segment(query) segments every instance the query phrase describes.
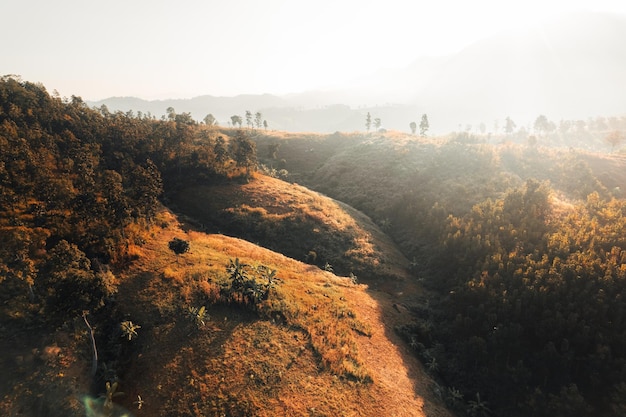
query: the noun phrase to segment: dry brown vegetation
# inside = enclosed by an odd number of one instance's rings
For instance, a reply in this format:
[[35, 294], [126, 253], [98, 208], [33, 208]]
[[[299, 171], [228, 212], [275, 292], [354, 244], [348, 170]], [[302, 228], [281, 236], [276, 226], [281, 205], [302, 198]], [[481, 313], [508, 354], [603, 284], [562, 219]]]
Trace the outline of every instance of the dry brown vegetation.
[[[114, 398], [115, 407], [122, 406], [138, 416], [213, 416], [370, 416], [379, 415], [412, 416], [448, 416], [447, 412], [432, 394], [433, 382], [392, 329], [411, 318], [392, 308], [399, 299], [386, 293], [368, 290], [367, 286], [236, 238], [193, 231], [179, 224], [175, 215], [165, 211], [158, 215], [155, 226], [144, 232], [139, 229], [128, 230], [138, 243], [129, 246], [128, 251], [134, 259], [129, 269], [118, 273], [117, 312], [113, 319], [123, 318], [141, 326], [133, 340], [116, 339], [115, 324], [109, 324], [96, 330], [98, 344], [103, 351], [109, 343], [122, 344], [122, 357], [112, 362], [101, 356], [98, 373], [102, 375], [92, 387], [89, 375], [91, 352], [87, 328], [80, 317], [64, 328], [43, 336], [16, 333], [4, 341], [5, 365], [15, 379], [12, 392], [3, 391], [3, 415], [55, 415], [80, 412], [83, 407], [80, 400], [89, 391], [105, 392], [106, 372], [117, 377], [123, 395]], [[246, 264], [276, 269], [278, 280], [268, 299], [254, 308], [227, 300], [221, 291], [228, 283], [227, 264], [235, 258]], [[342, 228], [361, 230], [361, 226], [335, 203], [318, 196], [314, 205], [322, 205], [340, 234]], [[197, 327], [187, 315], [189, 306], [206, 306], [207, 316], [204, 326]], [[168, 248], [168, 242], [175, 237], [190, 241], [190, 252], [177, 256]], [[23, 355], [23, 348], [11, 354], [10, 343], [33, 346], [33, 354]], [[414, 294], [414, 288], [398, 278], [394, 288]], [[261, 183], [277, 185], [273, 180], [260, 178]], [[299, 190], [293, 198], [310, 195]], [[138, 395], [145, 403], [137, 409]], [[5, 308], [2, 314], [19, 314]]]
[[[405, 306], [401, 311], [385, 291], [420, 295], [407, 278], [407, 262], [389, 239], [364, 215], [302, 187], [254, 175], [257, 153], [249, 132], [238, 130], [223, 132], [198, 126], [188, 115], [171, 112], [166, 120], [87, 107], [79, 97], [66, 100], [49, 96], [43, 86], [8, 77], [0, 79], [0, 241], [0, 294], [0, 365], [4, 373], [0, 385], [0, 416], [33, 416], [124, 415], [121, 406], [140, 416], [389, 415], [447, 415], [431, 395], [431, 382], [392, 329], [410, 318]], [[184, 228], [158, 201], [173, 202], [187, 215]], [[213, 233], [228, 228], [244, 240]], [[358, 135], [337, 135], [346, 144], [359, 140]], [[206, 217], [206, 207], [212, 205], [213, 217]], [[327, 139], [310, 135], [312, 143]], [[300, 161], [308, 161], [309, 148]]]
[[323, 268], [328, 262], [336, 274], [346, 276], [352, 273], [372, 287], [389, 289], [393, 286], [408, 279], [407, 270], [408, 262], [389, 238], [364, 214], [344, 204], [321, 195], [297, 184], [291, 184], [256, 173], [254, 180], [244, 184], [228, 184], [208, 186], [196, 186], [185, 188], [173, 197], [173, 201], [180, 210], [195, 220], [195, 226], [204, 230], [221, 232], [254, 242], [291, 257]]
[[[390, 329], [397, 322], [390, 320], [397, 312], [391, 308], [392, 302], [384, 293], [369, 293], [366, 287], [242, 240], [215, 234], [211, 235], [179, 229], [174, 217], [168, 217], [166, 228], [158, 231], [144, 246], [130, 273], [122, 278], [119, 295], [127, 315], [142, 326], [129, 369], [125, 371], [120, 385], [129, 395], [122, 400], [128, 408], [138, 393], [147, 401], [140, 415], [252, 415], [264, 416], [329, 415], [363, 416], [382, 414], [404, 416], [420, 416], [427, 409], [430, 415], [447, 415], [428, 395], [428, 380]], [[267, 301], [262, 303], [255, 313], [219, 300], [219, 286], [225, 279], [225, 266], [235, 256], [243, 263], [264, 265], [278, 270], [278, 283]], [[210, 318], [204, 327], [194, 328], [184, 316], [184, 309], [190, 305], [206, 305]], [[165, 244], [173, 237], [189, 239], [191, 250], [177, 261]]]

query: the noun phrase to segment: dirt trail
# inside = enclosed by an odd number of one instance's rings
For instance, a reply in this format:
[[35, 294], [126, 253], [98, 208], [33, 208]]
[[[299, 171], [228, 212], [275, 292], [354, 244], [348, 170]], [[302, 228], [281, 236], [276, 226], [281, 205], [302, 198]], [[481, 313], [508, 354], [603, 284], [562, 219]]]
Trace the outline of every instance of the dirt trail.
[[372, 337], [360, 336], [358, 340], [361, 355], [373, 376], [376, 396], [384, 400], [380, 410], [374, 410], [370, 415], [380, 415], [402, 417], [448, 417], [452, 415], [435, 396], [433, 391], [434, 383], [417, 359], [394, 331], [394, 326], [399, 323], [408, 320], [408, 312], [399, 312], [393, 308], [394, 303], [390, 295], [382, 292], [373, 291], [354, 295], [359, 300], [354, 306], [357, 317], [371, 325]]

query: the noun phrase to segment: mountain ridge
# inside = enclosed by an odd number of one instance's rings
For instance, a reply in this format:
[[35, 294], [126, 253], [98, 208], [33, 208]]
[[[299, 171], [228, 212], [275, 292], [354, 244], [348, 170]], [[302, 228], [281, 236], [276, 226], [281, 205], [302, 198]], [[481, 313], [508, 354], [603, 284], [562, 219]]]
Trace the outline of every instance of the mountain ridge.
[[190, 99], [144, 100], [111, 98], [87, 103], [92, 106], [106, 105], [112, 110], [149, 112], [158, 117], [170, 106], [181, 112], [190, 112], [197, 121], [211, 113], [225, 126], [234, 114], [242, 115], [246, 110], [262, 113], [272, 129], [295, 131], [312, 131], [323, 132], [364, 130], [366, 112], [381, 119], [385, 128], [407, 131], [410, 121], [417, 121], [424, 112], [430, 116], [432, 133], [444, 133], [455, 130], [460, 125], [487, 123], [491, 129], [492, 120], [512, 117], [519, 126], [531, 123], [540, 113], [554, 119], [575, 119], [596, 116], [616, 116], [626, 113], [626, 86], [620, 79], [626, 68], [626, 54], [619, 41], [626, 37], [626, 16], [598, 13], [578, 13], [559, 16], [525, 28], [501, 33], [481, 40], [450, 56], [418, 58], [406, 68], [381, 71], [371, 77], [355, 81], [352, 86], [316, 91], [307, 91], [281, 96], [270, 94], [221, 97], [202, 95]]

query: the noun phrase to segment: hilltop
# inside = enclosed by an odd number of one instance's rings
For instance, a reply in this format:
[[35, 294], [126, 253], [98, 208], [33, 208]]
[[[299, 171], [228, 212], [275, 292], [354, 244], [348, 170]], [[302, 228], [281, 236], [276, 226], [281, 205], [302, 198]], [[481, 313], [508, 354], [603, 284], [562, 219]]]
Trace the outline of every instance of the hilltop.
[[253, 242], [298, 260], [329, 269], [342, 276], [354, 275], [363, 279], [371, 286], [389, 287], [396, 282], [411, 279], [407, 272], [408, 262], [395, 245], [368, 217], [349, 206], [321, 195], [301, 186], [263, 175], [255, 175], [254, 180], [242, 185], [227, 184], [208, 186], [198, 185], [183, 189], [172, 196], [172, 206], [194, 220], [202, 229], [234, 236]]

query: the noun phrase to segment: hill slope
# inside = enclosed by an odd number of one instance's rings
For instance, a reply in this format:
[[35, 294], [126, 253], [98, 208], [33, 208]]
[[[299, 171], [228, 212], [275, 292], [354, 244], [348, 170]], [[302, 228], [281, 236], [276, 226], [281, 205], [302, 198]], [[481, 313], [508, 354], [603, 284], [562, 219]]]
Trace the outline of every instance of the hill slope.
[[[88, 318], [95, 327], [95, 340], [101, 353], [98, 372], [106, 379], [119, 381], [119, 389], [125, 395], [113, 397], [113, 412], [122, 406], [137, 416], [196, 416], [201, 415], [258, 416], [374, 416], [378, 415], [411, 416], [449, 416], [430, 394], [433, 383], [392, 329], [410, 318], [398, 314], [391, 297], [384, 293], [367, 291], [366, 287], [239, 239], [183, 230], [175, 217], [165, 212], [159, 215], [161, 228], [153, 228], [142, 245], [131, 248], [136, 258], [129, 270], [120, 273], [116, 307], [112, 313]], [[89, 336], [81, 319], [77, 318], [73, 327], [61, 329], [25, 341], [26, 335], [16, 335], [2, 342], [3, 366], [8, 372], [3, 382], [3, 415], [57, 415], [80, 413], [79, 398], [95, 413], [104, 412], [102, 400], [82, 396], [90, 391], [88, 373], [91, 355]], [[277, 271], [277, 281], [267, 300], [254, 307], [223, 294], [228, 282], [227, 264], [235, 258], [243, 265], [265, 266]], [[178, 257], [168, 247], [167, 243], [175, 237], [189, 240], [191, 251]], [[35, 348], [30, 358], [10, 355], [10, 344], [28, 343]], [[190, 317], [188, 307], [207, 306], [201, 326]], [[118, 331], [121, 321], [131, 321], [136, 327], [135, 336], [127, 338]], [[46, 392], [36, 400], [27, 392]], [[94, 389], [106, 392], [103, 379]], [[144, 402], [139, 410], [137, 402], [139, 395]]]
[[[626, 258], [624, 228], [626, 210], [623, 195], [625, 161], [620, 155], [508, 143], [488, 144], [463, 134], [449, 140], [420, 138], [390, 133], [363, 136], [326, 159], [322, 151], [314, 169], [299, 170], [299, 164], [289, 164], [295, 144], [281, 145], [276, 157], [286, 160], [285, 167], [303, 183], [361, 209], [386, 228], [412, 261], [413, 272], [434, 292], [429, 304], [419, 303], [414, 308], [416, 322], [400, 330], [426, 364], [442, 376], [450, 406], [462, 411], [472, 407], [488, 407], [494, 415], [623, 415], [624, 406], [624, 373], [622, 353], [624, 344], [623, 297]], [[331, 149], [340, 140], [328, 137], [317, 144]], [[598, 340], [602, 340], [611, 355], [598, 355]], [[460, 397], [472, 404], [459, 403]]]
[[[429, 380], [424, 378], [420, 365], [412, 358], [390, 329], [396, 321], [391, 299], [382, 293], [371, 293], [347, 280], [241, 240], [219, 235], [206, 235], [195, 232], [183, 233], [173, 221], [169, 227], [158, 232], [144, 247], [128, 281], [122, 281], [120, 294], [126, 295], [120, 301], [129, 305], [128, 314], [144, 325], [141, 337], [148, 337], [126, 377], [132, 391], [155, 394], [147, 409], [148, 415], [210, 415], [219, 411], [231, 415], [351, 415], [372, 416], [381, 414], [402, 416], [447, 415], [428, 395]], [[198, 276], [215, 277], [228, 259], [236, 257], [245, 263], [266, 265], [276, 269], [280, 280], [269, 299], [270, 307], [261, 307], [260, 315], [224, 305], [207, 309], [211, 317], [203, 329], [178, 328], [177, 319], [170, 322], [164, 318], [178, 313], [171, 307], [184, 301], [191, 303], [201, 296], [193, 292], [212, 284], [216, 277], [203, 281]], [[335, 354], [359, 363], [373, 382], [359, 382], [331, 370]], [[175, 236], [189, 239], [192, 250], [180, 258], [178, 266], [172, 264], [175, 260], [163, 243]], [[345, 333], [343, 321], [354, 321], [349, 327], [357, 329]], [[171, 271], [164, 277], [161, 271], [169, 267]]]
[[254, 242], [286, 255], [325, 268], [332, 268], [339, 275], [347, 276], [352, 273], [371, 286], [387, 288], [409, 278], [406, 270], [408, 262], [395, 245], [368, 217], [347, 205], [330, 199], [303, 187], [263, 175], [257, 174], [253, 180], [246, 184], [229, 184], [206, 186], [199, 185], [185, 188], [172, 197], [173, 203], [185, 214], [195, 219], [206, 230], [220, 232]]

